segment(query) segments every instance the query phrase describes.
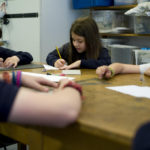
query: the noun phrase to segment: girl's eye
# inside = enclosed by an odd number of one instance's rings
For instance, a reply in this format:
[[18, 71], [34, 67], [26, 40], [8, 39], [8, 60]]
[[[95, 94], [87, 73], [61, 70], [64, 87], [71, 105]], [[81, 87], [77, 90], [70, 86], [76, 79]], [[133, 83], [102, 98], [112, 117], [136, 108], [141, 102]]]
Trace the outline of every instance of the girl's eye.
[[84, 41], [79, 41], [77, 42], [82, 43]]

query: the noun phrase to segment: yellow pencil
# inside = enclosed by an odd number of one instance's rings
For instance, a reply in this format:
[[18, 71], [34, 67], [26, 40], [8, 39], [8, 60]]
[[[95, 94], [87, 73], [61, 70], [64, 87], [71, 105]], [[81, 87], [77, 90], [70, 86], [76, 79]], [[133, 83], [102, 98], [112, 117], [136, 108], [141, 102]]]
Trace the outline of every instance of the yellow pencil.
[[62, 58], [59, 51], [58, 47], [56, 45], [56, 49], [60, 59], [62, 59]]

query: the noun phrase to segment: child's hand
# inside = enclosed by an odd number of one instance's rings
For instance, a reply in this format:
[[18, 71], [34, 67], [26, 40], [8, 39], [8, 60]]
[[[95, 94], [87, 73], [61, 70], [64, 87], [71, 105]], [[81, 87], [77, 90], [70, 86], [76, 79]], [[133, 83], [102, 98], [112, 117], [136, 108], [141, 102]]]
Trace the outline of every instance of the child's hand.
[[45, 92], [48, 92], [49, 91], [49, 87], [48, 86], [56, 88], [58, 87], [58, 84], [54, 82], [48, 80], [41, 77], [35, 77], [28, 75], [26, 75], [22, 74], [22, 78], [21, 78], [22, 80], [21, 81], [23, 86], [37, 90]]
[[3, 67], [4, 66], [3, 62], [3, 58], [0, 58], [0, 67]]
[[148, 68], [144, 73], [145, 75], [150, 76], [150, 68]]
[[59, 59], [54, 63], [54, 67], [59, 68], [63, 67], [66, 63], [67, 62], [63, 59]]
[[18, 64], [18, 62], [21, 60], [16, 56], [11, 56], [13, 57], [8, 57], [4, 62], [4, 67], [8, 68], [12, 66], [13, 67], [15, 68]]
[[81, 63], [81, 60], [79, 60], [75, 62], [67, 66], [67, 65], [60, 68], [60, 69], [65, 70], [67, 70], [75, 68], [79, 68]]
[[112, 73], [108, 66], [100, 66], [102, 67], [98, 67], [96, 70], [96, 74], [98, 75], [99, 79], [105, 78], [109, 79], [107, 78], [111, 78], [112, 74]]
[[[61, 90], [64, 89], [64, 88], [70, 81], [71, 80], [65, 79], [61, 79], [63, 80], [60, 80], [58, 87], [59, 88], [54, 89], [53, 92], [56, 92]], [[75, 82], [73, 81], [71, 81], [71, 82]]]

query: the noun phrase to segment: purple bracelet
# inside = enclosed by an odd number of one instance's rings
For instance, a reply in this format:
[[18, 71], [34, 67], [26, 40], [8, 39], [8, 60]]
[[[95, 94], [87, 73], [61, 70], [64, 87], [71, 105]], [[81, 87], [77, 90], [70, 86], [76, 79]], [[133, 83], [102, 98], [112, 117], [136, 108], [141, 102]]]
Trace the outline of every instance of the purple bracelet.
[[21, 84], [21, 71], [17, 71], [16, 82], [16, 84], [19, 88]]

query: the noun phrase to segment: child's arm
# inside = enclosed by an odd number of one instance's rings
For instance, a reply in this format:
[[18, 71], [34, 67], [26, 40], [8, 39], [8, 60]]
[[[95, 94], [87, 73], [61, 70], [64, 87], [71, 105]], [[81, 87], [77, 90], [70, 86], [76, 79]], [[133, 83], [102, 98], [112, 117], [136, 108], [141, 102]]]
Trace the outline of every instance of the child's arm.
[[[47, 88], [41, 85], [49, 85], [54, 87], [58, 87], [56, 83], [53, 83], [49, 81], [42, 78], [37, 77], [33, 77], [22, 74], [22, 85], [39, 90], [43, 91], [45, 92], [37, 92], [29, 89], [21, 88], [19, 89], [18, 87], [11, 84], [7, 84], [3, 82], [0, 81], [0, 120], [3, 121], [8, 121], [17, 123], [30, 124], [40, 125], [55, 126], [62, 127], [67, 125], [75, 121], [77, 118], [79, 114], [81, 106], [81, 91], [76, 87], [70, 86], [70, 82], [72, 82], [73, 81], [66, 80], [62, 80], [60, 83], [59, 88], [51, 93], [47, 93]], [[5, 80], [7, 76], [7, 81], [12, 79], [11, 74], [7, 73], [9, 72], [3, 72], [7, 74], [5, 74]], [[3, 74], [0, 78], [3, 79], [4, 75]], [[75, 85], [75, 82], [74, 84], [71, 85]]]
[[106, 65], [110, 65], [111, 63], [111, 59], [108, 53], [108, 50], [104, 48], [103, 48], [98, 58], [99, 59], [81, 59], [81, 61], [80, 68], [87, 69], [95, 69], [100, 66]]
[[62, 66], [58, 64], [60, 63], [56, 63], [56, 62], [58, 59], [61, 64], [61, 61], [60, 60], [64, 60], [62, 61], [66, 63], [62, 63], [63, 65], [68, 62], [65, 61], [67, 61], [68, 55], [68, 49], [69, 43], [67, 43], [65, 44], [60, 48], [59, 49], [60, 54], [62, 58], [63, 59], [60, 59], [60, 58], [56, 49], [49, 53], [46, 59], [47, 64], [53, 66], [57, 67], [58, 68], [62, 67]]
[[8, 67], [12, 66], [16, 67], [18, 64], [21, 65], [30, 63], [33, 59], [33, 58], [30, 53], [26, 52], [18, 51], [16, 51], [9, 49], [1, 47], [0, 48], [0, 55], [2, 59], [3, 57], [3, 60], [4, 64], [5, 62], [4, 67]]
[[108, 66], [103, 66], [99, 67], [96, 69], [96, 73], [100, 79], [105, 78], [110, 78], [115, 75], [117, 74], [126, 73], [140, 73], [140, 70], [139, 65], [124, 64], [120, 63], [114, 63]]

